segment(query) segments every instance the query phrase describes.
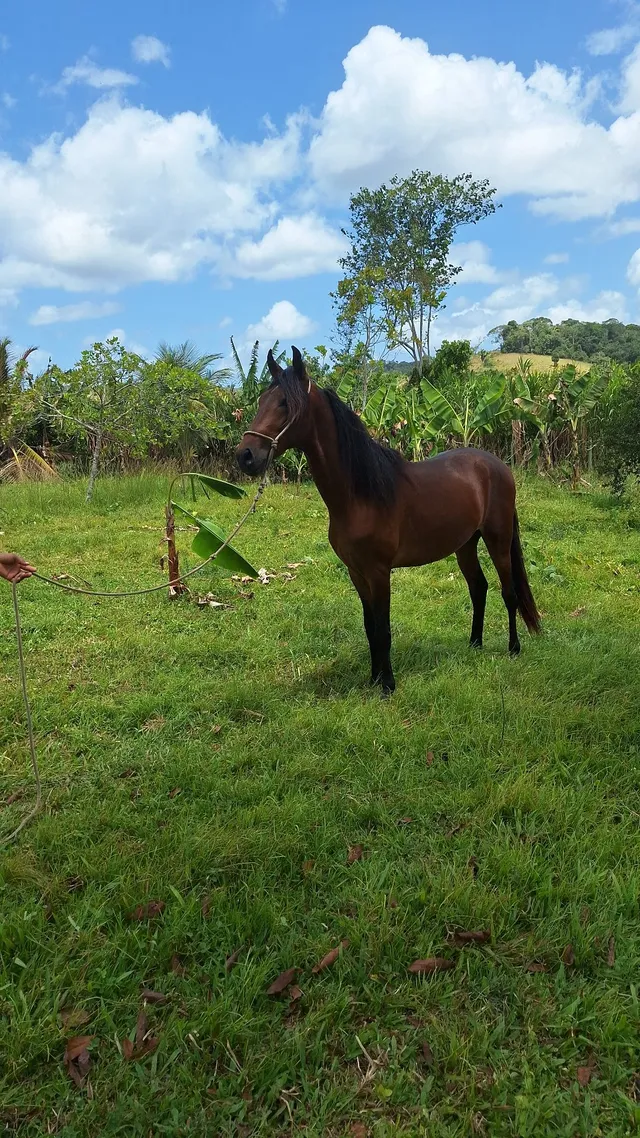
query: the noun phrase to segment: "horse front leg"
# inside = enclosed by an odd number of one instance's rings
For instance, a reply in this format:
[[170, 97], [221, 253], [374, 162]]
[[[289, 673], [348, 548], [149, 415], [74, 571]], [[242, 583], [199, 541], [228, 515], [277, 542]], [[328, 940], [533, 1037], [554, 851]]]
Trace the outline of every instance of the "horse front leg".
[[363, 598], [363, 609], [365, 617], [365, 625], [371, 649], [372, 671], [371, 683], [381, 685], [383, 697], [388, 697], [395, 689], [395, 681], [390, 659], [391, 645], [390, 612], [390, 568], [382, 568], [370, 573], [362, 573], [361, 578], [366, 587], [360, 595], [365, 596], [368, 603], [366, 608]]
[[376, 634], [376, 625], [368, 583], [364, 577], [356, 571], [349, 568], [349, 574], [361, 600], [365, 630], [370, 650], [371, 662], [371, 682], [373, 685], [379, 672], [378, 663], [378, 656]]
[[383, 698], [386, 698], [394, 692], [396, 686], [390, 659], [391, 645], [390, 610], [390, 570], [375, 575], [370, 584], [372, 599], [372, 607], [375, 623], [375, 632], [378, 674], [372, 682], [381, 684]]

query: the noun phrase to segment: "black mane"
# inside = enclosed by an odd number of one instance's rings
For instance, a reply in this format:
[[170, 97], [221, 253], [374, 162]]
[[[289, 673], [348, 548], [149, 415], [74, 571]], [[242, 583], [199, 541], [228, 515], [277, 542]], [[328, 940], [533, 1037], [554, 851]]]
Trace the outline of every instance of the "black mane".
[[278, 379], [271, 382], [270, 389], [277, 387], [283, 391], [286, 401], [288, 423], [293, 423], [299, 418], [306, 406], [308, 397], [308, 387], [302, 383], [291, 366], [290, 366], [285, 369], [281, 369]]
[[335, 418], [339, 456], [349, 485], [355, 497], [391, 507], [395, 498], [397, 477], [404, 460], [398, 452], [378, 443], [371, 437], [358, 417], [339, 397], [333, 389], [324, 387], [322, 391], [328, 402]]

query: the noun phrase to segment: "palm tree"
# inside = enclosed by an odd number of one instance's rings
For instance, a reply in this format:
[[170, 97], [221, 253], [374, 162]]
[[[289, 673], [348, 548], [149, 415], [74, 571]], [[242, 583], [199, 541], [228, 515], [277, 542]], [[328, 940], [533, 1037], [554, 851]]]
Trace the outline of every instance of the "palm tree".
[[32, 382], [28, 369], [28, 361], [31, 354], [37, 350], [36, 346], [29, 347], [16, 359], [11, 352], [11, 340], [6, 336], [0, 340], [0, 454], [4, 453], [7, 459], [0, 468], [0, 480], [15, 482], [29, 479], [48, 480], [59, 477], [55, 469], [35, 450], [22, 440], [16, 438], [14, 434], [14, 422], [17, 402], [25, 378], [31, 387]]
[[200, 354], [198, 348], [192, 341], [187, 340], [175, 346], [163, 341], [159, 344], [155, 359], [177, 368], [188, 370], [194, 372], [216, 384], [221, 384], [231, 379], [232, 371], [228, 368], [213, 368], [212, 365], [223, 358], [221, 354], [216, 353]]

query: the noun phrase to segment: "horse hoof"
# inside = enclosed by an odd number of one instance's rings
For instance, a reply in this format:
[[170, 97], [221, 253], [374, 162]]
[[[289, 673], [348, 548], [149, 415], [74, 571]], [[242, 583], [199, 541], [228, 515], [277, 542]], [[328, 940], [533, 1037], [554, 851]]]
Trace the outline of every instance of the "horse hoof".
[[473, 649], [477, 649], [479, 650], [483, 648], [483, 644], [482, 640], [471, 639], [469, 643], [469, 647]]
[[519, 641], [514, 645], [509, 647], [509, 653], [513, 658], [519, 655], [521, 651], [521, 647]]

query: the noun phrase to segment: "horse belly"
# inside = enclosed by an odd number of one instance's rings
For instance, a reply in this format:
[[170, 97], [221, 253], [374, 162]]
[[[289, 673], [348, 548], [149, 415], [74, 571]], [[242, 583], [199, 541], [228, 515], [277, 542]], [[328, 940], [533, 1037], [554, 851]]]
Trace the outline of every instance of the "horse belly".
[[402, 527], [397, 552], [393, 561], [393, 567], [412, 567], [439, 561], [456, 552], [477, 532], [481, 521], [478, 511], [473, 507], [460, 512], [454, 517], [445, 515], [437, 516], [430, 514], [428, 518], [419, 516], [410, 516]]

